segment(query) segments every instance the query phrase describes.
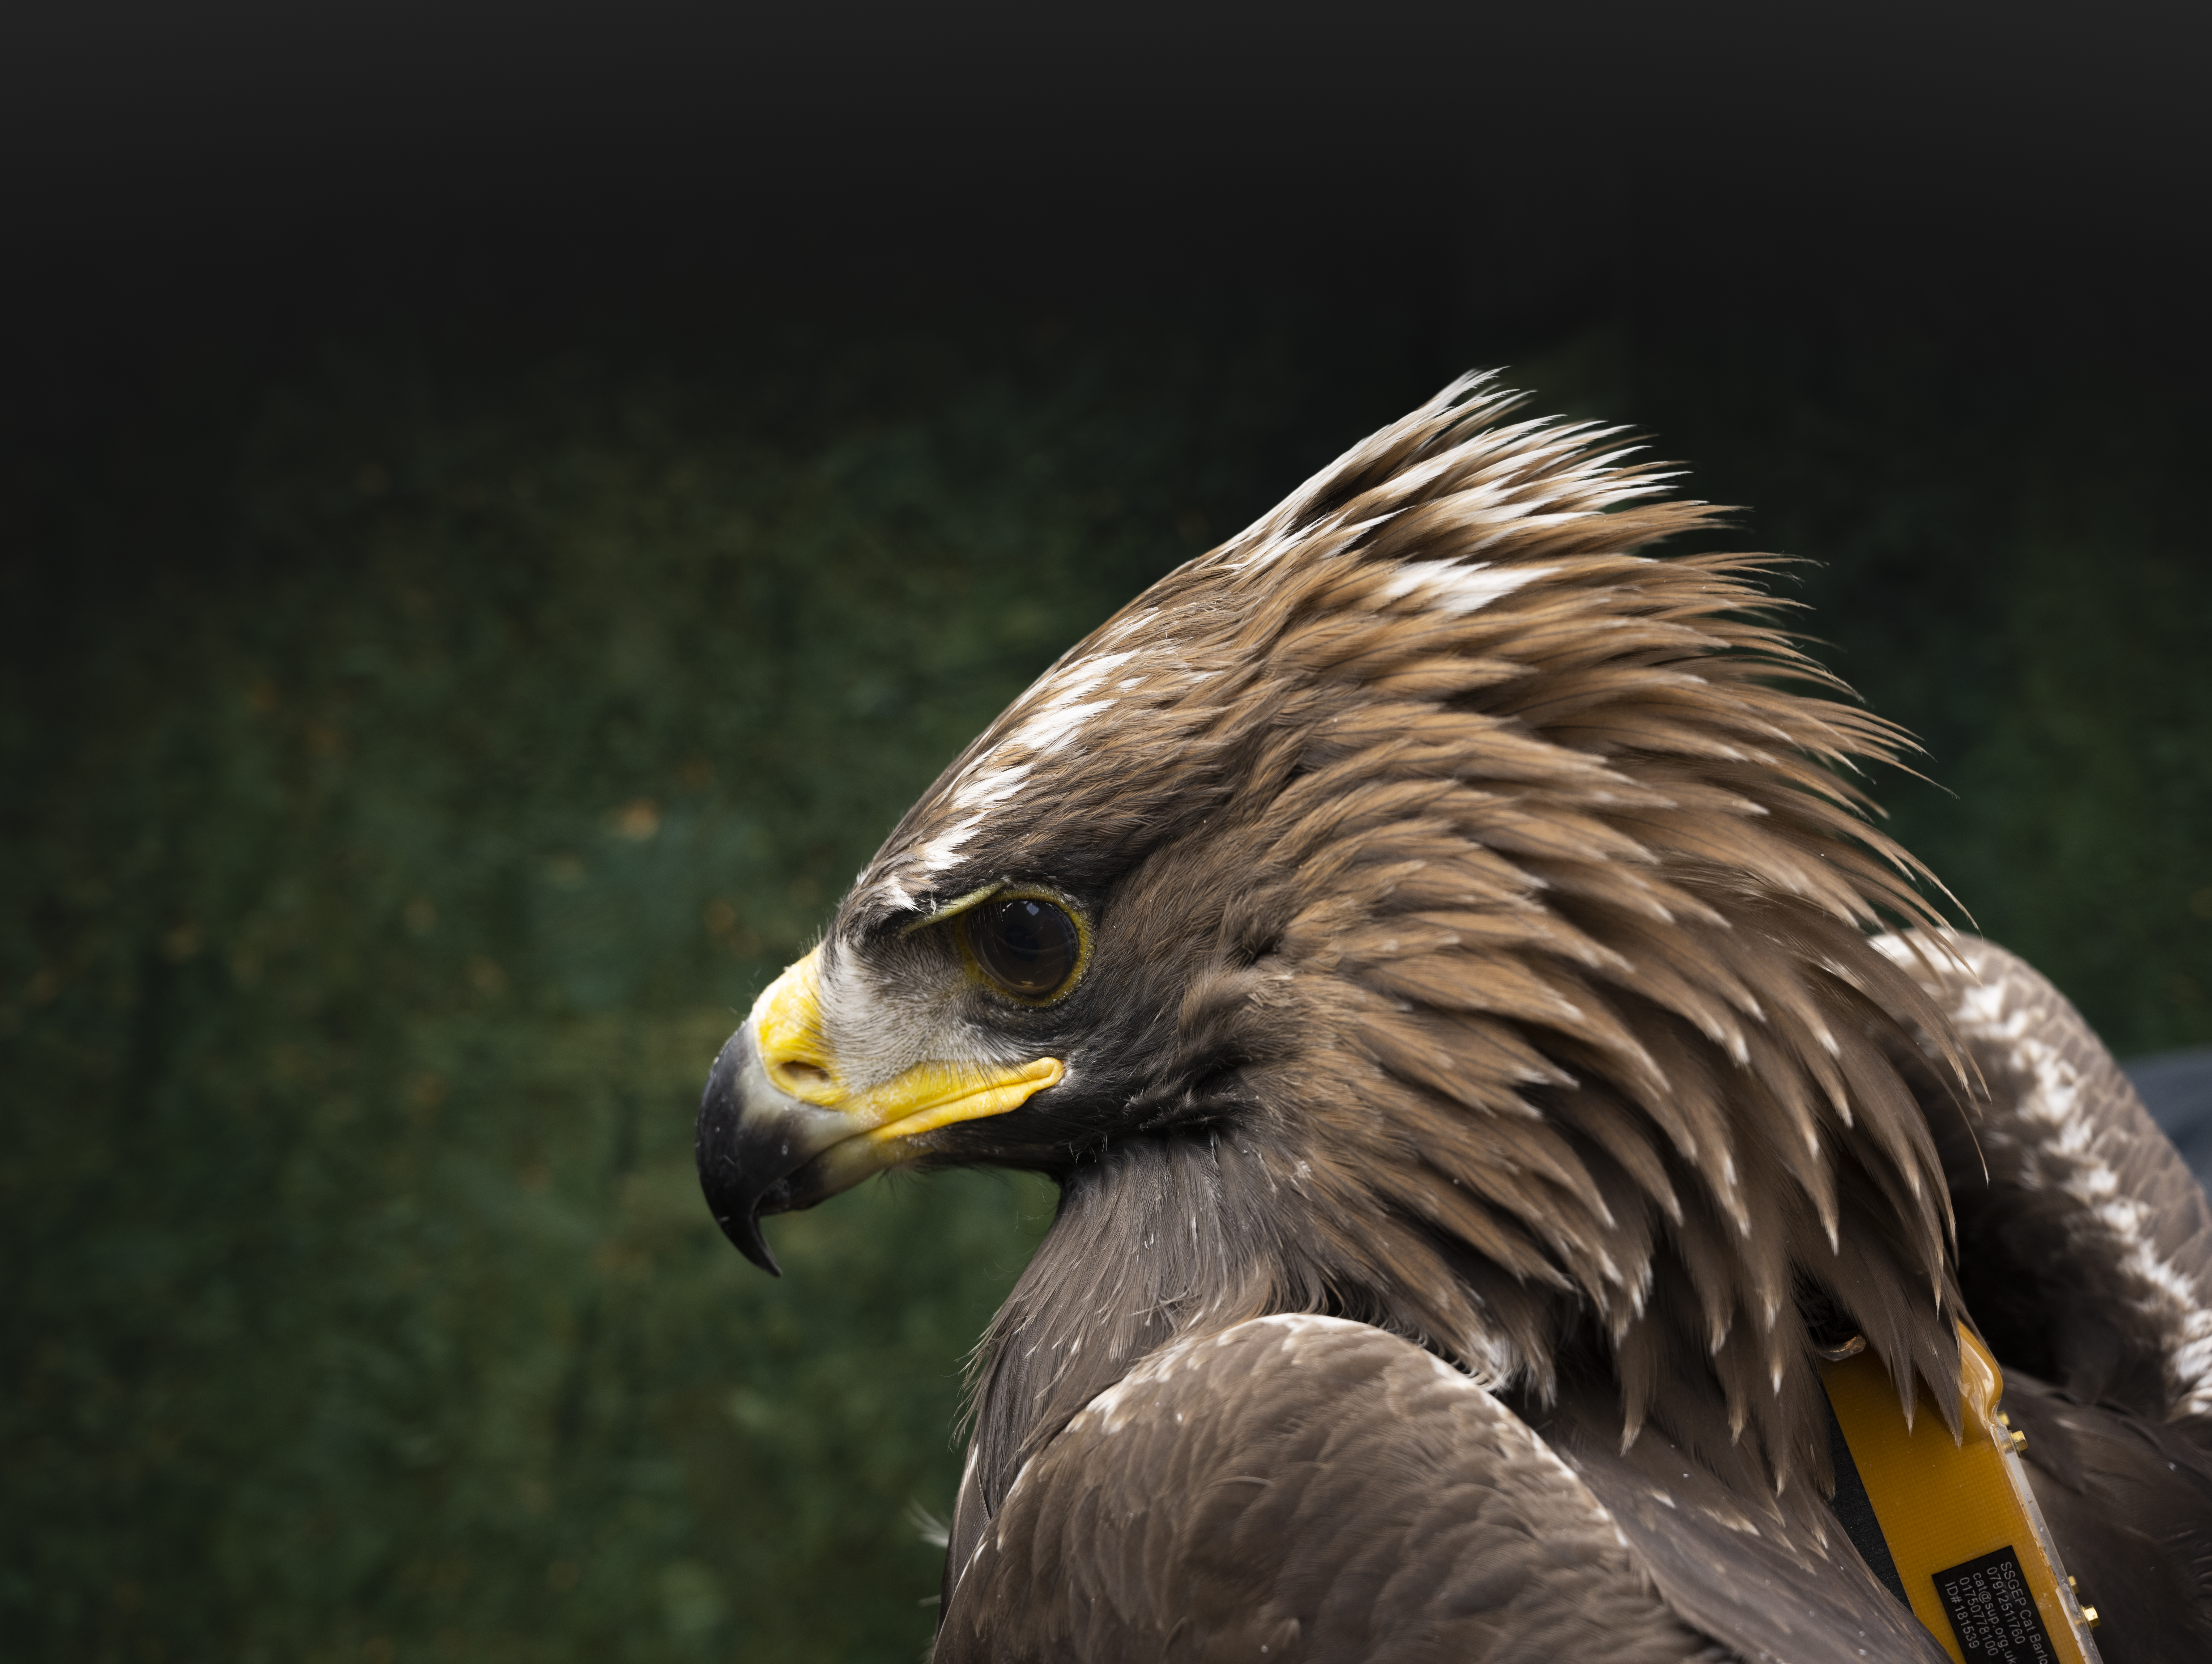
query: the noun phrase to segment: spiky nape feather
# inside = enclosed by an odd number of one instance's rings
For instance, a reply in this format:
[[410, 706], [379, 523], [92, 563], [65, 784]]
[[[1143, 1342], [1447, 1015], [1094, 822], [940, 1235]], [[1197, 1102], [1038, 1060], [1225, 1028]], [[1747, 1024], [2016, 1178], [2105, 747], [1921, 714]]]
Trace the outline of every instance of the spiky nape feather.
[[[1766, 556], [1651, 556], [1650, 546], [1715, 524], [1705, 505], [1656, 501], [1668, 476], [1608, 446], [1616, 431], [1504, 419], [1515, 398], [1471, 376], [1352, 451], [1245, 533], [1165, 578], [1067, 654], [951, 767], [894, 833], [842, 908], [832, 941], [856, 944], [982, 883], [1036, 878], [1102, 901], [1099, 1001], [1121, 1013], [1091, 1062], [980, 1146], [948, 1140], [940, 1158], [1031, 1164], [1063, 1178], [1062, 1213], [979, 1352], [973, 1500], [988, 1515], [1022, 1461], [1140, 1355], [1171, 1337], [1272, 1310], [1337, 1311], [1411, 1335], [1503, 1391], [1540, 1406], [1577, 1367], [1617, 1380], [1624, 1440], [1651, 1420], [1686, 1448], [1769, 1497], [1828, 1467], [1811, 1324], [1857, 1329], [1888, 1364], [1909, 1415], [1918, 1376], [1948, 1405], [1956, 1375], [1949, 1203], [1925, 1115], [1893, 1060], [1929, 1041], [1962, 1082], [1944, 1012], [1868, 936], [1882, 919], [1933, 923], [1912, 859], [1873, 827], [1850, 770], [1898, 757], [1904, 737], [1863, 710], [1774, 622]], [[953, 1563], [981, 1523], [964, 1497]]]

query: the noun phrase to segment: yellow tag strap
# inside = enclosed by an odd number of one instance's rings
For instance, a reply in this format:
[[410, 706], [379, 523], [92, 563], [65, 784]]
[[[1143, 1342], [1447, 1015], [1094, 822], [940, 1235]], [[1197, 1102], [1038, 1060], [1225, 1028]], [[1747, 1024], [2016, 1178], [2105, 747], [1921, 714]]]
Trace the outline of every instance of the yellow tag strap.
[[2016, 1438], [1999, 1412], [2002, 1379], [1993, 1357], [1962, 1327], [1959, 1332], [1963, 1438], [1956, 1442], [1923, 1386], [1912, 1425], [1908, 1430], [1889, 1371], [1870, 1351], [1822, 1365], [1823, 1383], [1915, 1614], [1957, 1664], [2101, 1664], [2084, 1615], [2041, 1515], [2016, 1451]]

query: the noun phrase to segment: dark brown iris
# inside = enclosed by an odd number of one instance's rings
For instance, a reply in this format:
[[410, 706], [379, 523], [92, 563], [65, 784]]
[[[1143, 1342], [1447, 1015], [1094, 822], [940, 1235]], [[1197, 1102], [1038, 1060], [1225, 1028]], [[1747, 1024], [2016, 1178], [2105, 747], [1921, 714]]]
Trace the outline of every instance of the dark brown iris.
[[1034, 897], [1012, 897], [986, 902], [965, 915], [968, 945], [984, 974], [1007, 993], [1023, 999], [1046, 999], [1059, 993], [1079, 969], [1082, 942], [1076, 926], [1066, 911], [1048, 900]]

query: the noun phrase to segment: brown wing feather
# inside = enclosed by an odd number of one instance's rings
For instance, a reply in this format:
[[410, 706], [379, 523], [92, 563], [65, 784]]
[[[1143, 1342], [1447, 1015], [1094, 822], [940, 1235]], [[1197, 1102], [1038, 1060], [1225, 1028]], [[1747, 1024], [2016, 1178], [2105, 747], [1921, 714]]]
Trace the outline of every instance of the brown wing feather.
[[1480, 1661], [1572, 1659], [1589, 1664], [1719, 1664], [1731, 1651], [1679, 1619], [1654, 1591], [1608, 1511], [1528, 1428], [1471, 1381], [1404, 1341], [1366, 1327], [1319, 1318], [1265, 1319], [1158, 1353], [1082, 1412], [1024, 1467], [949, 1594], [935, 1664], [1032, 1661], [1367, 1660], [1371, 1664], [1480, 1664]]
[[2001, 1357], [2086, 1399], [2106, 1399], [2154, 1420], [2212, 1417], [2212, 1204], [2100, 1041], [2062, 993], [2020, 958], [1973, 937], [1888, 938], [1881, 944], [1926, 988], [1986, 1083], [1978, 1116], [1966, 1120], [1923, 1082], [1957, 1212], [1961, 1271], [1972, 1310]]

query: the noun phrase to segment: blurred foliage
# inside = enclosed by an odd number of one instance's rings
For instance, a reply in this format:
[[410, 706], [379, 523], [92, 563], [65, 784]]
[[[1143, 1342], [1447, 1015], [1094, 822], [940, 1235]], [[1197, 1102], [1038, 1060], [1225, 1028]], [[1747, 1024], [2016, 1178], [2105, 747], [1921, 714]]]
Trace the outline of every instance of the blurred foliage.
[[[959, 1363], [1050, 1213], [1048, 1193], [988, 1175], [882, 1183], [769, 1228], [787, 1275], [763, 1278], [714, 1232], [690, 1175], [690, 1109], [719, 1042], [917, 790], [1030, 675], [1154, 574], [1234, 529], [1342, 444], [1426, 390], [1427, 371], [1321, 350], [1279, 319], [1208, 331], [956, 325], [852, 342], [781, 321], [703, 341], [672, 328], [489, 347], [425, 334], [350, 345], [258, 379], [204, 367], [76, 471], [18, 480], [0, 623], [0, 1078], [8, 1138], [0, 1151], [0, 1644], [9, 1657], [131, 1660], [912, 1659], [927, 1641], [938, 1562], [905, 1515], [951, 1504]], [[2075, 386], [1863, 343], [1683, 339], [1623, 325], [1523, 360], [1548, 403], [1642, 423], [1694, 465], [1698, 494], [1760, 505], [1742, 537], [1804, 553], [1810, 626], [1875, 705], [1928, 737], [1944, 793], [1897, 778], [1876, 785], [1983, 927], [2046, 965], [2124, 1051], [2212, 1039], [2212, 568], [2187, 493], [2204, 418], [2134, 389]]]

